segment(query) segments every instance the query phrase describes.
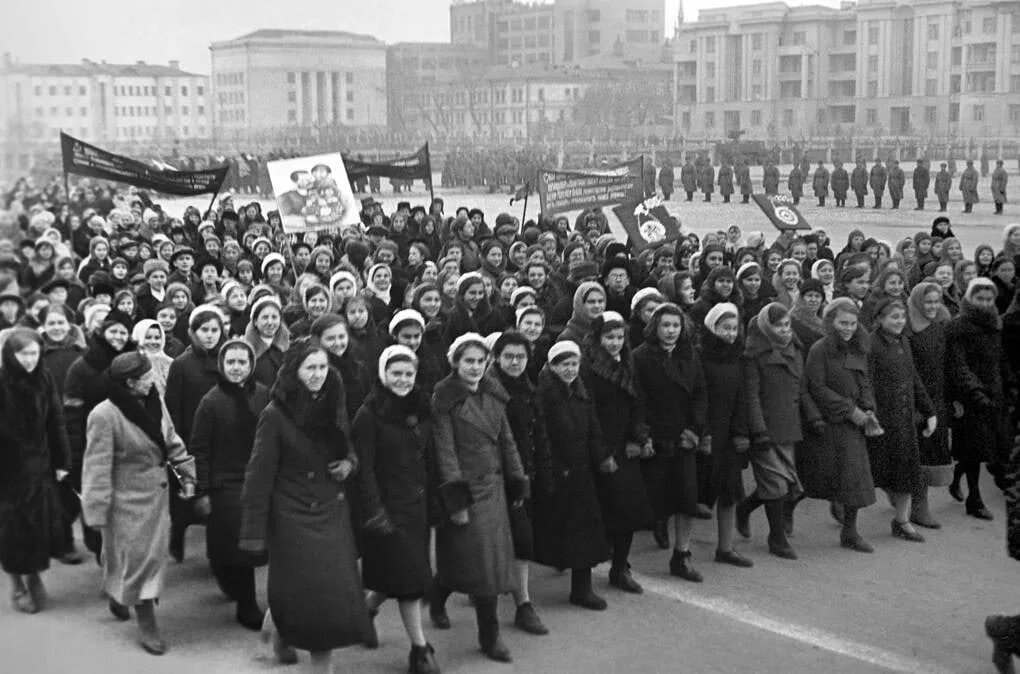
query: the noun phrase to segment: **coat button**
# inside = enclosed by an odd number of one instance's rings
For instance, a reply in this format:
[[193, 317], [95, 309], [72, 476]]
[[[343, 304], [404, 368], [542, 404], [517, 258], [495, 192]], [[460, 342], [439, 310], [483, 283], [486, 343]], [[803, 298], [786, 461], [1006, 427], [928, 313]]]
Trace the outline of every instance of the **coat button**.
[[310, 479], [314, 479], [315, 475], [315, 472], [313, 471], [309, 471], [307, 474], [307, 478]]

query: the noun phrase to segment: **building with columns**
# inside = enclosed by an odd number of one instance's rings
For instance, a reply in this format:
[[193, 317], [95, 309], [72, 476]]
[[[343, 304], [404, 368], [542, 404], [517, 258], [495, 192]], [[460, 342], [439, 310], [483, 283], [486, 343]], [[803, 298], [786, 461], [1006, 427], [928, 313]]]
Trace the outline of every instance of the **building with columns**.
[[292, 130], [334, 129], [340, 127], [385, 127], [387, 123], [386, 45], [374, 37], [345, 32], [263, 29], [230, 40], [211, 43], [211, 80], [215, 131], [218, 139], [257, 139]]
[[720, 139], [735, 131], [743, 131], [745, 139], [774, 140], [855, 134], [873, 136], [924, 136], [932, 138], [1014, 138], [1020, 134], [1020, 3], [991, 0], [912, 0], [863, 0], [843, 3], [839, 9], [820, 6], [791, 7], [781, 2], [703, 10], [696, 22], [679, 24], [674, 43], [674, 121], [676, 134], [695, 138]]

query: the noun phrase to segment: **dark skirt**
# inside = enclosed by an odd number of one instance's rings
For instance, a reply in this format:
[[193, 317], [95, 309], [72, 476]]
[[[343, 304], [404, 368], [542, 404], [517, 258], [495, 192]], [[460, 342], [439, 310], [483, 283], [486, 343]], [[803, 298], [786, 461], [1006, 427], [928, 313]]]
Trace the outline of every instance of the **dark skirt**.
[[949, 447], [949, 430], [943, 419], [939, 418], [939, 423], [934, 434], [927, 438], [920, 434], [918, 438], [920, 463], [925, 485], [930, 486], [947, 486], [951, 483], [952, 475], [952, 458]]
[[913, 494], [919, 483], [921, 472], [917, 444], [909, 442], [886, 442], [886, 435], [873, 438], [868, 438], [867, 445], [872, 476], [875, 487], [883, 489], [895, 494]]
[[524, 561], [534, 560], [534, 537], [532, 521], [532, 505], [530, 500], [525, 500], [521, 506], [517, 508], [509, 507], [509, 518], [515, 558]]
[[429, 531], [423, 518], [420, 526], [395, 526], [392, 532], [385, 534], [374, 534], [365, 529], [361, 540], [363, 581], [365, 588], [395, 599], [415, 599], [423, 597], [431, 582], [432, 574], [429, 559]]
[[641, 467], [648, 496], [656, 519], [665, 519], [674, 514], [684, 514], [692, 516], [697, 515], [698, 491], [698, 481], [696, 460], [694, 451], [682, 451], [670, 456], [658, 456], [641, 461]]
[[552, 494], [540, 492], [535, 496], [534, 543], [534, 561], [558, 569], [582, 569], [589, 568], [609, 559], [609, 547], [600, 515], [600, 510], [593, 476], [590, 470], [574, 467], [567, 475], [557, 474], [554, 478], [555, 485]]
[[875, 503], [874, 486], [864, 434], [849, 423], [829, 424], [820, 436], [811, 436], [796, 445], [796, 470], [804, 489], [805, 497], [828, 500], [850, 507], [863, 508]]
[[600, 475], [597, 482], [598, 493], [602, 508], [602, 517], [607, 533], [611, 536], [630, 533], [652, 527], [654, 516], [650, 501], [647, 494], [640, 460], [622, 458], [618, 463], [618, 471], [609, 475]]
[[273, 504], [268, 545], [269, 558], [268, 589], [269, 606], [276, 626], [284, 642], [296, 648], [311, 651], [324, 651], [366, 642], [371, 632], [369, 615], [364, 599], [346, 498], [341, 495], [339, 499], [313, 511], [284, 497]]
[[243, 481], [225, 483], [211, 491], [209, 495], [211, 510], [207, 524], [206, 537], [206, 549], [207, 557], [213, 566], [245, 567], [255, 567], [264, 566], [268, 561], [268, 553], [253, 553], [238, 549], [238, 542], [242, 515], [241, 496]]
[[741, 472], [747, 464], [747, 455], [735, 452], [732, 441], [723, 437], [722, 442], [716, 441], [713, 435], [712, 454], [704, 458], [710, 467], [710, 479], [707, 493], [701, 494], [699, 501], [708, 505], [717, 505], [723, 508], [734, 506], [744, 498], [745, 494]]
[[7, 574], [27, 575], [48, 569], [50, 557], [59, 555], [63, 546], [63, 519], [56, 485], [51, 479], [39, 477], [24, 485], [14, 499], [0, 502], [0, 565]]

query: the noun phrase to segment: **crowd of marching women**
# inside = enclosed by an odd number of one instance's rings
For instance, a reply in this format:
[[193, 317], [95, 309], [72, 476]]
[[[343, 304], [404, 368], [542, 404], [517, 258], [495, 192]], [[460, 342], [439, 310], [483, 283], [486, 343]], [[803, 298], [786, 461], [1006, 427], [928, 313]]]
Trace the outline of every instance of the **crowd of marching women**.
[[[635, 532], [651, 531], [674, 577], [703, 582], [690, 543], [695, 518], [717, 520], [716, 563], [753, 568], [734, 541], [751, 536], [754, 511], [763, 510], [771, 555], [793, 560], [794, 511], [803, 498], [825, 499], [842, 526], [839, 541], [849, 551], [925, 541], [920, 529], [940, 529], [928, 506], [929, 489], [945, 486], [973, 518], [992, 519], [979, 487], [982, 463], [1008, 493], [1011, 553], [1020, 558], [1020, 520], [1011, 455], [1020, 359], [1020, 295], [1016, 294], [1020, 224], [1006, 226], [1002, 240], [965, 252], [947, 217], [903, 240], [881, 241], [855, 230], [841, 247], [820, 231], [766, 236], [738, 228], [687, 237], [637, 254], [612, 236], [600, 211], [528, 221], [461, 207], [448, 216], [442, 200], [389, 212], [365, 198], [362, 227], [345, 238], [309, 234], [297, 241], [282, 233], [278, 214], [223, 198], [215, 210], [171, 217], [142, 193], [101, 190], [102, 198], [59, 205], [8, 200], [17, 212], [20, 240], [0, 240], [0, 556], [16, 610], [33, 614], [47, 604], [41, 575], [52, 559], [80, 564], [83, 544], [101, 566], [110, 611], [121, 620], [137, 619], [141, 646], [155, 655], [167, 650], [155, 616], [167, 557], [184, 558], [186, 527], [203, 523], [211, 575], [236, 605], [237, 622], [266, 636], [281, 662], [309, 650], [313, 667], [328, 670], [332, 649], [378, 642], [372, 620], [386, 599], [395, 599], [410, 643], [409, 672], [439, 671], [423, 625], [423, 599], [433, 628], [450, 628], [446, 599], [454, 592], [472, 596], [481, 650], [492, 660], [511, 661], [497, 618], [497, 598], [512, 595], [516, 627], [537, 636], [548, 632], [528, 594], [531, 563], [570, 571], [569, 602], [586, 610], [608, 608], [592, 581], [592, 567], [610, 560], [609, 585], [623, 592], [642, 593], [627, 563]], [[876, 489], [885, 490], [895, 514], [885, 534], [858, 528], [858, 512], [876, 502]], [[987, 625], [1002, 663], [1020, 646], [1020, 619], [998, 617]], [[268, 612], [258, 605], [254, 568], [268, 564]], [[741, 473], [750, 466], [755, 487], [746, 492]], [[80, 514], [82, 544], [72, 526]]]

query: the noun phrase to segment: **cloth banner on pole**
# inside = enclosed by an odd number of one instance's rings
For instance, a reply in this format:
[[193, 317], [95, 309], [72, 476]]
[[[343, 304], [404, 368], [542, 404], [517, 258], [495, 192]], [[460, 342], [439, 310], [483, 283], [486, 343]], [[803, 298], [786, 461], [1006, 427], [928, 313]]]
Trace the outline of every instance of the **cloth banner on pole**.
[[428, 145], [427, 144], [412, 155], [404, 157], [374, 162], [368, 162], [345, 157], [344, 161], [349, 179], [353, 181], [363, 177], [372, 176], [401, 180], [424, 180], [426, 185], [430, 185], [432, 180]]
[[334, 153], [267, 162], [267, 168], [285, 233], [299, 233], [330, 230], [342, 233], [344, 228], [355, 227], [360, 233], [361, 223], [357, 201], [353, 194], [343, 159], [339, 153]]
[[227, 166], [199, 171], [182, 171], [156, 168], [140, 161], [112, 153], [61, 132], [60, 136], [64, 174], [74, 174], [120, 182], [166, 194], [189, 196], [219, 192], [229, 170]]
[[656, 247], [677, 240], [681, 235], [680, 221], [670, 214], [658, 196], [641, 201], [628, 201], [611, 209], [623, 227], [636, 254], [649, 247]]
[[776, 195], [753, 194], [752, 198], [765, 214], [773, 225], [779, 230], [811, 230], [810, 226], [793, 203], [793, 197], [784, 194]]
[[643, 157], [640, 156], [630, 161], [600, 170], [580, 172], [574, 171], [541, 170], [538, 177], [538, 190], [541, 202], [542, 212], [549, 215], [567, 211], [631, 202], [641, 201], [644, 196], [642, 175]]

